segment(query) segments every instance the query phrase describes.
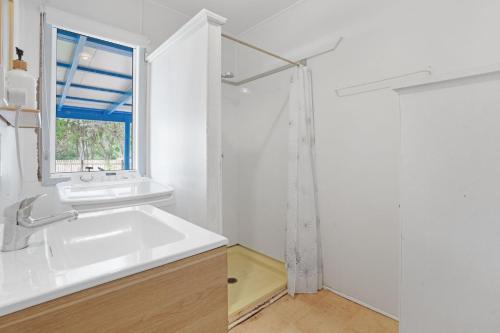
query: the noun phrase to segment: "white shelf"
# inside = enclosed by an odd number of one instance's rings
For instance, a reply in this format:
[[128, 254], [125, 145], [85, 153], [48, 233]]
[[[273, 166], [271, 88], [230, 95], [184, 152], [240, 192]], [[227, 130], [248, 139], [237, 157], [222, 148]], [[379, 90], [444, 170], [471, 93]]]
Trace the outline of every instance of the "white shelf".
[[431, 87], [446, 86], [458, 84], [463, 84], [466, 82], [476, 80], [484, 80], [485, 78], [496, 79], [500, 79], [500, 64], [496, 64], [477, 68], [473, 68], [460, 71], [433, 76], [429, 78], [420, 79], [404, 82], [398, 85], [393, 85], [392, 89], [399, 93], [404, 93]]

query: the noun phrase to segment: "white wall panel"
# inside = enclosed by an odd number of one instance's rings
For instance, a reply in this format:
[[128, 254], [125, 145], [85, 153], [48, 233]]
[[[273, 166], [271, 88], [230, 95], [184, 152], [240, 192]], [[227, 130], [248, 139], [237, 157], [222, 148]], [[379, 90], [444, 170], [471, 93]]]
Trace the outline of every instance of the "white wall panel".
[[403, 278], [402, 282], [401, 333], [438, 333], [445, 332], [466, 333], [473, 332], [494, 333], [500, 330], [498, 294], [500, 296], [500, 262], [497, 257], [500, 252], [500, 225], [497, 220], [500, 213], [500, 193], [499, 189], [500, 169], [500, 94], [500, 73], [467, 80], [459, 80], [402, 91], [401, 99], [402, 121], [401, 206]]
[[187, 220], [214, 231], [222, 232], [221, 201], [221, 105], [220, 68], [221, 64], [220, 25], [212, 23], [207, 12], [201, 12], [184, 26], [148, 58], [150, 65], [150, 101], [149, 106], [150, 118], [150, 160], [151, 177], [161, 183], [173, 186], [175, 190], [177, 215]]

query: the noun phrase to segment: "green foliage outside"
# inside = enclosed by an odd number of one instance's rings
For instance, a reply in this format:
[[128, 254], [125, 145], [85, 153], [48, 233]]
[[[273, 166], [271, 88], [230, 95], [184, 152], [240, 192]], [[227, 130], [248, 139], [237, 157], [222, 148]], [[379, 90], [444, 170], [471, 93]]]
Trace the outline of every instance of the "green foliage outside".
[[108, 161], [123, 158], [124, 128], [124, 123], [117, 122], [94, 121], [56, 118], [56, 160], [104, 160]]

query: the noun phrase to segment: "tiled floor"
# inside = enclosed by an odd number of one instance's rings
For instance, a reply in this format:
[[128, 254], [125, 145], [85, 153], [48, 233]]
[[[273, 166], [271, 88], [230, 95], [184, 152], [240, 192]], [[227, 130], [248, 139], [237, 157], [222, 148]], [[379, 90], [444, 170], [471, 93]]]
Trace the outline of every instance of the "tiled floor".
[[317, 294], [307, 295], [298, 295], [294, 298], [285, 296], [246, 321], [232, 329], [229, 333], [279, 333], [283, 332], [292, 333], [398, 333], [398, 322], [341, 297], [331, 292], [324, 290]]
[[241, 246], [237, 245], [232, 247], [228, 248], [228, 269], [229, 277], [237, 278], [237, 282], [228, 286], [229, 302], [229, 321], [231, 322], [243, 314], [251, 310], [255, 307], [263, 303], [286, 288], [286, 274], [285, 267], [283, 263]]

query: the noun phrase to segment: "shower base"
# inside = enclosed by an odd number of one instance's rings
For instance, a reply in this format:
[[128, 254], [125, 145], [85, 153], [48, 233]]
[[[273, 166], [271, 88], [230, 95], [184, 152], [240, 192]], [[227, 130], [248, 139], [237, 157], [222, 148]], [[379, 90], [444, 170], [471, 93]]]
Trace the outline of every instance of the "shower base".
[[236, 245], [228, 248], [228, 282], [229, 324], [241, 317], [257, 308], [285, 290], [287, 285], [287, 277], [284, 263], [264, 255], [240, 245]]

